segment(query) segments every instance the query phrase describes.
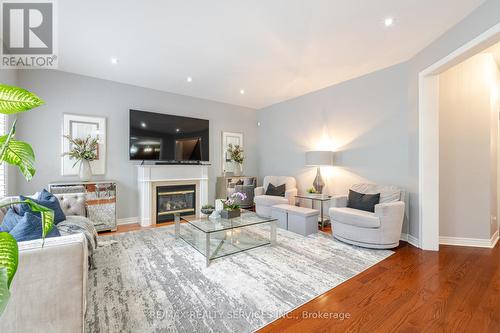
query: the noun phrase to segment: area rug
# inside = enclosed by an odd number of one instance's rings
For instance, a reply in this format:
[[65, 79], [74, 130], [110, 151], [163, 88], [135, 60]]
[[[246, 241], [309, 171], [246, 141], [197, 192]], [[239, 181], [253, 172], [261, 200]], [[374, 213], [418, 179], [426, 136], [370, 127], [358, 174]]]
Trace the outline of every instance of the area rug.
[[269, 323], [297, 307], [329, 290], [394, 253], [386, 250], [370, 250], [348, 245], [335, 240], [329, 235], [322, 233], [304, 237], [278, 228], [278, 245], [273, 247], [265, 246], [215, 260], [205, 268], [205, 258], [181, 239], [175, 239], [173, 226], [158, 228], [100, 237], [102, 241], [116, 240], [115, 244], [97, 249], [94, 256], [94, 267], [89, 273], [86, 325], [86, 332], [252, 332]]

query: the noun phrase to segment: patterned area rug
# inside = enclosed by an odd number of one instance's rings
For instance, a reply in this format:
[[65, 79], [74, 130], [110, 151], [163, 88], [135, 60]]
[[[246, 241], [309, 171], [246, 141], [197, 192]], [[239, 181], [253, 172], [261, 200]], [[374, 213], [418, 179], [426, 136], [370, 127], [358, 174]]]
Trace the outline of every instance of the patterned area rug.
[[183, 240], [174, 238], [174, 227], [165, 227], [101, 237], [102, 241], [117, 240], [115, 244], [97, 249], [94, 257], [95, 268], [89, 272], [89, 288], [86, 327], [87, 332], [251, 332], [269, 323], [297, 307], [329, 290], [387, 257], [391, 255], [393, 251], [364, 249], [344, 244], [323, 233], [304, 237], [278, 228], [278, 245], [274, 247], [265, 246], [215, 260], [205, 268], [205, 258]]

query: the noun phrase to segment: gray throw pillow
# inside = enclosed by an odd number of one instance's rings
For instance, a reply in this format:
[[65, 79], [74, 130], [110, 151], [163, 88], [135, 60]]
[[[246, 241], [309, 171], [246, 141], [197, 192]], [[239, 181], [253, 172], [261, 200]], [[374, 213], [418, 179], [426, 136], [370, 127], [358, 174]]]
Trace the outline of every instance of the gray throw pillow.
[[270, 182], [266, 190], [266, 195], [274, 196], [278, 196], [285, 197], [286, 185], [284, 184], [278, 186], [275, 186], [271, 183]]
[[379, 203], [380, 199], [380, 193], [374, 194], [365, 194], [356, 192], [352, 190], [349, 190], [348, 203], [346, 207], [361, 210], [371, 212], [375, 212], [375, 205]]

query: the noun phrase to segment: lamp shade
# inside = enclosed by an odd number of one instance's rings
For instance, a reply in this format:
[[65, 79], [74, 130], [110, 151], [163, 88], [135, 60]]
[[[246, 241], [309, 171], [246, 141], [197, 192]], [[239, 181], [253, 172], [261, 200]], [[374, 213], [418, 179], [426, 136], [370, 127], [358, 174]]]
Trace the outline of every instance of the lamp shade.
[[306, 166], [332, 166], [333, 164], [334, 153], [331, 151], [309, 151], [307, 152], [306, 153]]

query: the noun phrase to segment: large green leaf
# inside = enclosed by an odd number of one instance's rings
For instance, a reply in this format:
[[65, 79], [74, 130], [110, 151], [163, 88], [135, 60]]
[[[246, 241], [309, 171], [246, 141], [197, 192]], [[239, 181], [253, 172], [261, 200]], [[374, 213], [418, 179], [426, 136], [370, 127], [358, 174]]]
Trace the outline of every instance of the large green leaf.
[[17, 87], [0, 84], [0, 113], [7, 114], [13, 114], [26, 111], [39, 106], [45, 103], [38, 96], [24, 89]]
[[6, 232], [0, 232], [0, 267], [6, 267], [7, 271], [8, 285], [10, 287], [11, 282], [17, 269], [18, 261], [18, 248], [16, 240], [13, 236]]
[[33, 177], [36, 171], [34, 164], [35, 164], [35, 156], [32, 147], [27, 143], [20, 141], [14, 140], [16, 122], [15, 121], [8, 135], [0, 136], [0, 163], [5, 162], [18, 167], [27, 181], [30, 181]]
[[46, 207], [39, 204], [28, 198], [22, 202], [28, 205], [33, 212], [40, 212], [42, 221], [42, 238], [44, 239], [46, 236], [51, 230], [53, 226], [54, 220], [54, 211]]
[[0, 316], [1, 316], [7, 305], [8, 301], [10, 297], [10, 292], [8, 287], [8, 283], [7, 268], [5, 267], [0, 267]]

